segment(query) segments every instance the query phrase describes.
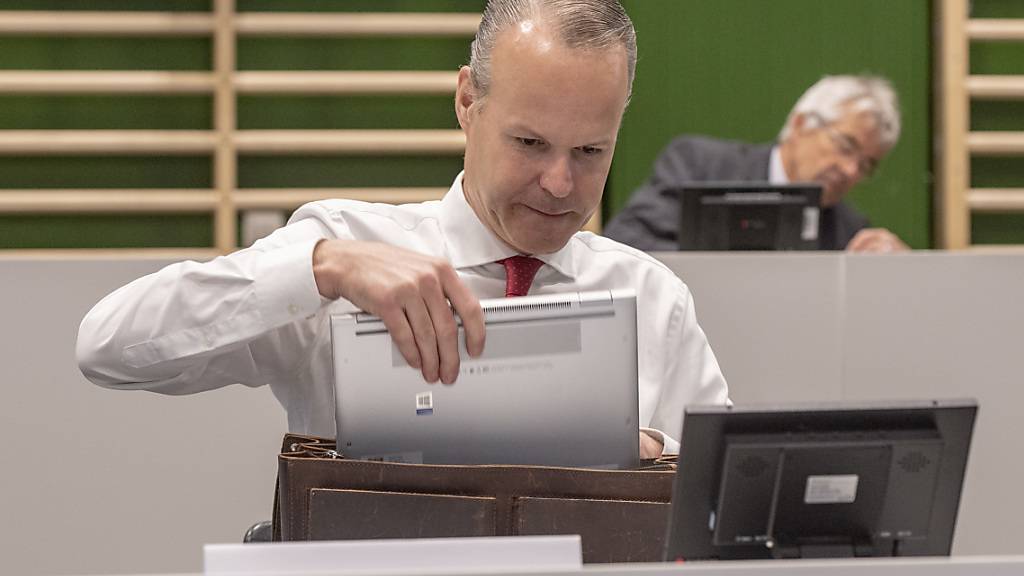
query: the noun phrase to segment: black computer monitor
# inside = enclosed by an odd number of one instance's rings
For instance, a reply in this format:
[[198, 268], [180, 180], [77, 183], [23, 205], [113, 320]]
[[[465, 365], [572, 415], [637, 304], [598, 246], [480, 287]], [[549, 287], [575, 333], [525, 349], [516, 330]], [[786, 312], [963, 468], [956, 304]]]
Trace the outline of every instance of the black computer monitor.
[[685, 413], [666, 549], [666, 560], [747, 559], [825, 557], [949, 555], [977, 406], [973, 400], [938, 401], [863, 405], [836, 404], [765, 407], [688, 407]]
[[704, 182], [688, 184], [668, 192], [679, 195], [681, 207], [678, 235], [680, 250], [817, 250], [819, 245], [821, 187], [813, 184], [773, 185], [766, 183], [738, 183]]

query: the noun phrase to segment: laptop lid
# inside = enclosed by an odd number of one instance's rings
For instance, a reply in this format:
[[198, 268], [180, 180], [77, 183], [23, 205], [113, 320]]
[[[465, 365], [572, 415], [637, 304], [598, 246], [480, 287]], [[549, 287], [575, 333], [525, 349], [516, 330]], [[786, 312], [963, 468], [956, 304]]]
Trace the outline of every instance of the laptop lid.
[[515, 464], [621, 468], [635, 467], [638, 462], [638, 385], [635, 294], [631, 291], [596, 291], [539, 295], [481, 301], [487, 330], [485, 349], [480, 358], [469, 358], [460, 326], [461, 371], [455, 385], [427, 384], [418, 371], [407, 364], [379, 318], [363, 313], [331, 316], [334, 359], [337, 445], [346, 457], [412, 463], [443, 464]]

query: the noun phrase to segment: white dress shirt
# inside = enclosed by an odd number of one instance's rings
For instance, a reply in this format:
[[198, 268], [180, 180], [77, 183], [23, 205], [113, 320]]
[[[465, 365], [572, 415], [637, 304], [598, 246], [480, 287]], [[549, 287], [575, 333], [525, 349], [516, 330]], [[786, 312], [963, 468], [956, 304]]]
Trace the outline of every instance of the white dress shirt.
[[774, 145], [770, 152], [769, 175], [769, 183], [776, 186], [789, 184], [790, 180], [785, 170], [781, 157], [780, 146]]
[[[82, 374], [100, 386], [123, 389], [142, 389], [169, 394], [187, 394], [238, 383], [250, 386], [268, 385], [287, 412], [290, 431], [334, 438], [335, 430], [329, 315], [356, 309], [346, 300], [330, 301], [319, 296], [312, 270], [312, 249], [321, 238], [336, 238], [383, 242], [449, 260], [467, 286], [480, 298], [504, 297], [505, 271], [497, 261], [517, 253], [482, 224], [464, 198], [461, 173], [443, 200], [399, 206], [336, 199], [310, 203], [296, 211], [287, 225], [248, 248], [204, 263], [180, 262], [133, 282], [104, 297], [87, 315], [80, 326], [77, 351]], [[589, 232], [579, 232], [556, 253], [536, 256], [545, 263], [537, 274], [530, 294], [630, 287], [637, 292], [640, 424], [664, 435], [665, 453], [677, 452], [684, 404], [721, 404], [727, 402], [727, 385], [695, 315], [690, 291], [674, 273], [647, 254]]]

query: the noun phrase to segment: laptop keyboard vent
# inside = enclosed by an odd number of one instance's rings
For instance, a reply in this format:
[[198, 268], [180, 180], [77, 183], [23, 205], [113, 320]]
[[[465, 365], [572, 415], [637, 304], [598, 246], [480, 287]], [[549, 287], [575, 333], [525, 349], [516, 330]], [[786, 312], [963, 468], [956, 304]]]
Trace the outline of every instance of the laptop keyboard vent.
[[567, 310], [572, 308], [572, 302], [555, 302], [551, 303], [526, 304], [524, 305], [517, 304], [501, 305], [487, 308], [484, 314], [520, 312], [555, 310]]

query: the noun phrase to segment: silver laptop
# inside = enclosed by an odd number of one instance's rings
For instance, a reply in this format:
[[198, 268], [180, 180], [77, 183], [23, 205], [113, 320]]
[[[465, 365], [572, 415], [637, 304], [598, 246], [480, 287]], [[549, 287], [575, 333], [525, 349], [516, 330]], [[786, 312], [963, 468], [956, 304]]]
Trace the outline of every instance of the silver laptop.
[[335, 315], [331, 317], [335, 378], [337, 441], [340, 453], [352, 458], [427, 464], [518, 464], [618, 468], [636, 467], [638, 460], [638, 385], [635, 294], [631, 291], [598, 291], [541, 295], [481, 301], [486, 324], [486, 346], [481, 358], [469, 358], [460, 327], [461, 369], [455, 385], [427, 384], [418, 371], [407, 364], [379, 318], [366, 314]]

